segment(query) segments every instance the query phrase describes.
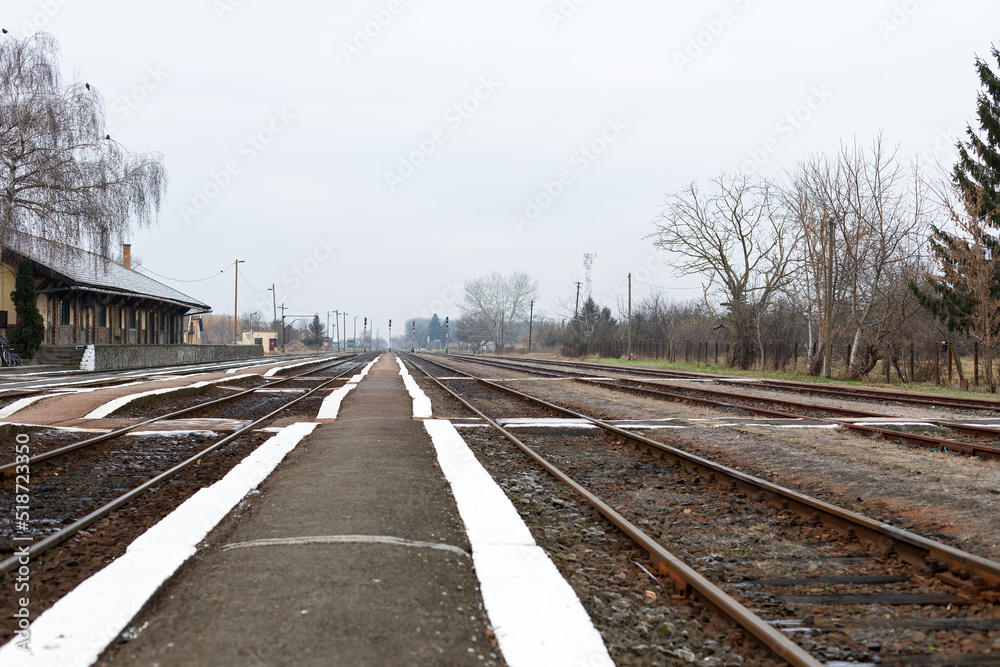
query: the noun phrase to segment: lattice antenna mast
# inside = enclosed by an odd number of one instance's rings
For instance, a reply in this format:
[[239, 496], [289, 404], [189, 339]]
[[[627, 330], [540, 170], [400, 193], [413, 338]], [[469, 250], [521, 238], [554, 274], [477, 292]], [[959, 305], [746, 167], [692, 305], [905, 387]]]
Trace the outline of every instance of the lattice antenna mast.
[[586, 288], [586, 294], [588, 298], [592, 297], [592, 269], [594, 260], [597, 256], [597, 253], [584, 253], [585, 282]]

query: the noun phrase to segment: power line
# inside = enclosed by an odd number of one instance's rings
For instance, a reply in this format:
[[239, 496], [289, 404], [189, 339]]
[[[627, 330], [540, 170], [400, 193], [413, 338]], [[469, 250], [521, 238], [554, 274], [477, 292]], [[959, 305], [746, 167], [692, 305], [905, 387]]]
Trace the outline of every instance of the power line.
[[175, 282], [192, 283], [206, 281], [218, 277], [220, 273], [224, 273], [226, 269], [221, 269], [219, 272], [205, 278], [193, 280], [171, 278], [158, 273], [144, 266], [140, 266], [136, 269], [153, 274], [163, 279]]

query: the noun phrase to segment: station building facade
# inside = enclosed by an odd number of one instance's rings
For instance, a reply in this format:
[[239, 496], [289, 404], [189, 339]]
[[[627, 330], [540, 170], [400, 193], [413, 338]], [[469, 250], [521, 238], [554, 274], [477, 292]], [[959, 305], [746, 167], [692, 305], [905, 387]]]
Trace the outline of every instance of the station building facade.
[[38, 308], [45, 320], [45, 346], [69, 346], [95, 344], [180, 344], [185, 342], [186, 318], [196, 313], [210, 312], [209, 306], [132, 269], [130, 246], [124, 246], [121, 264], [95, 253], [34, 237], [18, 237], [0, 252], [0, 334], [9, 336], [17, 321], [11, 298], [19, 265], [24, 259], [32, 263]]

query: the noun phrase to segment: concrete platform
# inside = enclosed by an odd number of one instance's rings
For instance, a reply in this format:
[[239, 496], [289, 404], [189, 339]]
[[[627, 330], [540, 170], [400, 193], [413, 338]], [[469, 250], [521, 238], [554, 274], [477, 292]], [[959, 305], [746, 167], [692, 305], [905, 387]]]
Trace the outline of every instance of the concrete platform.
[[120, 665], [269, 664], [324, 665], [499, 664], [498, 650], [489, 637], [468, 540], [448, 484], [437, 467], [434, 447], [422, 423], [412, 418], [412, 404], [403, 387], [394, 358], [386, 354], [345, 400], [337, 420], [320, 426], [289, 455], [242, 511], [226, 520], [208, 539], [209, 544], [158, 597], [139, 623], [149, 623], [134, 641], [113, 648], [102, 664]]

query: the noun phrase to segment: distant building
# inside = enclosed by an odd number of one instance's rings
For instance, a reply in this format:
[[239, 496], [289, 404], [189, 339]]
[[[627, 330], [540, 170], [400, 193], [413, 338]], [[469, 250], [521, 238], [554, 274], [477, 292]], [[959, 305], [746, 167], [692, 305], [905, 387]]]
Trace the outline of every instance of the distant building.
[[241, 331], [241, 337], [240, 344], [247, 345], [253, 344], [258, 345], [262, 345], [265, 354], [275, 353], [277, 348], [277, 342], [278, 334], [274, 332], [258, 331]]
[[31, 261], [38, 295], [37, 304], [45, 323], [44, 344], [62, 346], [107, 343], [138, 344], [180, 344], [187, 341], [185, 316], [211, 311], [209, 306], [132, 269], [130, 246], [124, 245], [122, 265], [100, 255], [36, 237], [19, 236], [0, 253], [0, 334], [9, 335], [17, 318], [10, 297], [20, 261]]

